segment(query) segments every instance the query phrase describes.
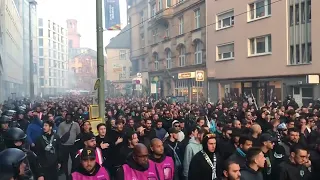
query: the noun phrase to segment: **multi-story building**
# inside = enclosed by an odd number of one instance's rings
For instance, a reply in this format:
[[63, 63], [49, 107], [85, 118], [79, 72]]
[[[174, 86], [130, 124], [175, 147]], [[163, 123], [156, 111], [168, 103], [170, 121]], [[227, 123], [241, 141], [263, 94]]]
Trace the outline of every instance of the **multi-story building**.
[[[172, 95], [177, 96], [183, 96], [188, 97], [189, 101], [198, 102], [206, 99], [207, 91], [207, 84], [203, 74], [206, 73], [206, 31], [205, 26], [206, 22], [205, 11], [206, 13], [205, 0], [174, 0], [168, 1], [154, 0], [148, 2], [151, 8], [150, 19], [142, 25], [149, 27], [148, 28], [148, 49], [148, 64], [150, 81], [157, 80], [157, 89], [161, 96], [168, 96]], [[196, 77], [200, 74], [199, 82]]]
[[[127, 11], [128, 19], [128, 24], [129, 30], [127, 30], [131, 32], [131, 38], [130, 40], [131, 44], [130, 59], [132, 63], [132, 69], [131, 74], [133, 79], [137, 78], [141, 79], [140, 85], [144, 87], [145, 90], [149, 88], [148, 78], [149, 80], [148, 69], [148, 32], [147, 19], [150, 18], [150, 5], [148, 4], [149, 0], [127, 0], [128, 7]], [[137, 77], [136, 74], [141, 74], [141, 77]]]
[[320, 25], [315, 17], [317, 13], [316, 9], [320, 6], [320, 1], [312, 0], [292, 0], [282, 1], [272, 0], [246, 1], [237, 1], [226, 0], [222, 1], [207, 1], [207, 19], [207, 58], [211, 60], [207, 62], [209, 84], [209, 96], [211, 101], [215, 101], [219, 98], [253, 94], [260, 105], [275, 97], [283, 101], [287, 95], [292, 95], [299, 105], [307, 104], [315, 98], [320, 97], [319, 74], [320, 60], [320, 52], [311, 51], [320, 45], [317, 40], [319, 35]]
[[131, 84], [132, 86], [132, 82], [131, 71], [132, 67], [130, 59], [130, 51], [131, 47], [130, 36], [131, 34], [130, 29], [129, 25], [122, 29], [119, 35], [111, 39], [110, 43], [105, 47], [105, 49], [107, 56], [107, 64], [106, 81], [110, 81], [106, 84], [111, 84], [115, 87], [111, 89], [107, 92], [110, 92], [116, 88], [116, 92], [123, 94], [129, 94], [132, 89]]
[[38, 24], [39, 26], [38, 35], [39, 33], [39, 82], [42, 95], [49, 95], [53, 94], [62, 93], [66, 91], [67, 82], [68, 62], [68, 46], [67, 29], [63, 26], [59, 25], [51, 20], [49, 19], [39, 18]]
[[[29, 1], [31, 0], [20, 0], [22, 1], [21, 8], [21, 15], [23, 23], [23, 58], [24, 62], [23, 67], [23, 73], [24, 93], [26, 96], [30, 96], [30, 62], [33, 62], [33, 68], [31, 71], [33, 71], [33, 78], [34, 94], [38, 95], [38, 87], [39, 83], [38, 74], [38, 58], [39, 60], [38, 53], [38, 28], [37, 7], [37, 3], [35, 0]], [[32, 35], [31, 34], [32, 41], [32, 53], [33, 61], [30, 61], [30, 32]], [[30, 21], [31, 23], [31, 32], [30, 31]]]
[[23, 35], [23, 25], [22, 20], [14, 0], [2, 0], [0, 3], [0, 14], [1, 12], [0, 21], [0, 39], [1, 59], [2, 63], [0, 63], [0, 67], [2, 74], [0, 85], [2, 91], [0, 99], [4, 100], [4, 99], [12, 96], [17, 97], [22, 96], [24, 91], [23, 84]]
[[[77, 26], [77, 20], [73, 19], [69, 19], [65, 22], [67, 22], [68, 34], [68, 41], [69, 57], [72, 57], [78, 54], [76, 54], [80, 49], [80, 40], [81, 36], [78, 31]], [[85, 47], [84, 49], [86, 49]]]
[[[74, 54], [78, 54], [69, 60], [69, 68], [74, 74], [72, 78], [70, 81], [71, 87], [69, 88], [76, 90], [80, 90], [93, 91], [94, 89], [94, 84], [97, 79], [97, 53], [96, 51], [89, 48], [74, 48]], [[105, 66], [105, 73], [106, 71], [106, 64]], [[106, 63], [106, 58], [105, 60], [105, 65]]]

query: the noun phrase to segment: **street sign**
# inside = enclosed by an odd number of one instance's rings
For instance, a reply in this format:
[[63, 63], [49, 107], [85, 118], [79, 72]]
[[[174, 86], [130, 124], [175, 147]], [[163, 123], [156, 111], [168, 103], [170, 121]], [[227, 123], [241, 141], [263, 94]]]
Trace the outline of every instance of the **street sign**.
[[200, 70], [198, 71], [196, 71], [196, 81], [204, 81], [204, 71]]
[[97, 79], [94, 85], [94, 90], [97, 90], [99, 88], [100, 84], [100, 79]]

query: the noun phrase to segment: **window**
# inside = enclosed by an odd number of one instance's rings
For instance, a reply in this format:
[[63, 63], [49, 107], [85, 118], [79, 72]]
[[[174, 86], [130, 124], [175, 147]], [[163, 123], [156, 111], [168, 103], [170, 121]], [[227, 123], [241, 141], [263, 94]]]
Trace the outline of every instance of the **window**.
[[230, 43], [230, 44], [221, 45], [217, 47], [218, 57], [217, 61], [218, 60], [224, 60], [233, 59], [234, 57], [234, 43]]
[[179, 54], [179, 66], [181, 67], [185, 66], [186, 62], [186, 57], [185, 53], [186, 55], [186, 50], [184, 46], [181, 46]]
[[152, 31], [153, 35], [153, 43], [156, 43], [157, 42], [158, 30], [157, 28]]
[[158, 9], [161, 10], [162, 10], [162, 0], [158, 0]]
[[170, 36], [169, 25], [170, 24], [166, 24], [165, 27], [165, 37], [168, 38]]
[[301, 4], [301, 23], [304, 24], [306, 19], [305, 9], [306, 7], [305, 8], [305, 4], [303, 1]]
[[293, 6], [291, 5], [289, 10], [290, 16], [290, 26], [294, 25], [293, 24]]
[[179, 35], [183, 34], [184, 32], [184, 21], [183, 17], [180, 17], [179, 20]]
[[296, 63], [299, 64], [300, 64], [300, 46], [298, 45], [296, 45]]
[[234, 25], [234, 11], [232, 11], [234, 10], [230, 11], [217, 15], [217, 19], [218, 21], [217, 26], [217, 30], [230, 27]]
[[48, 30], [48, 35], [49, 39], [51, 36], [51, 32], [52, 31]]
[[253, 20], [269, 16], [270, 14], [271, 16], [271, 0], [260, 0], [253, 3], [249, 4], [249, 20]]
[[40, 78], [40, 86], [44, 86], [44, 78]]
[[39, 38], [39, 46], [42, 47], [43, 47], [43, 38]]
[[311, 63], [312, 61], [312, 44], [310, 43], [308, 43], [308, 49], [307, 47], [308, 53], [308, 59], [307, 63]]
[[172, 65], [171, 52], [172, 51], [168, 50], [166, 52], [166, 67], [167, 69], [171, 69], [172, 67]]
[[296, 4], [295, 7], [295, 22], [298, 26], [299, 22], [299, 4]]
[[172, 6], [171, 1], [172, 0], [166, 0], [166, 7], [168, 8]]
[[199, 41], [196, 42], [195, 51], [195, 64], [202, 64], [202, 43]]
[[39, 30], [39, 35], [40, 37], [43, 36], [43, 29], [41, 27]]
[[311, 22], [311, 0], [308, 0], [307, 3], [307, 9], [308, 21]]
[[159, 69], [159, 58], [157, 52], [156, 54], [155, 52], [154, 57], [155, 63], [154, 61], [155, 64], [154, 65], [155, 71], [158, 71]]
[[43, 66], [44, 64], [44, 59], [43, 58], [39, 58], [39, 66]]
[[39, 56], [43, 56], [44, 54], [43, 48], [39, 48]]
[[38, 26], [41, 27], [43, 26], [43, 19], [41, 18], [39, 18], [38, 22]]
[[157, 12], [156, 8], [156, 4], [153, 4], [152, 6], [151, 17], [154, 18], [156, 14], [156, 10]]
[[290, 64], [295, 64], [294, 53], [294, 46], [291, 45], [290, 48]]
[[305, 43], [301, 44], [301, 49], [302, 59], [302, 63], [306, 63], [306, 50], [305, 52], [306, 48]]
[[195, 10], [195, 27], [196, 29], [200, 28], [200, 9], [196, 9], [198, 10]]
[[39, 68], [39, 76], [44, 76], [44, 68]]
[[126, 51], [124, 50], [120, 50], [120, 60], [125, 60], [126, 58]]
[[250, 55], [257, 55], [261, 54], [270, 53], [272, 51], [271, 46], [271, 35], [267, 35], [265, 36], [257, 37], [250, 39]]
[[141, 11], [140, 14], [140, 24], [144, 24], [144, 11]]

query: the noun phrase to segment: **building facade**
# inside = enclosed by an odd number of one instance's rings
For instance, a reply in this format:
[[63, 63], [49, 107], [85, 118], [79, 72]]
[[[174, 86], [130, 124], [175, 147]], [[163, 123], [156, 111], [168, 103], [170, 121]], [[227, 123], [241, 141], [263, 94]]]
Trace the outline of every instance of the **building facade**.
[[[147, 33], [148, 39], [148, 65], [150, 81], [156, 83], [159, 96], [184, 96], [191, 102], [197, 102], [206, 100], [207, 92], [207, 79], [204, 77], [206, 73], [206, 30], [205, 26], [206, 22], [205, 14], [206, 10], [205, 4], [205, 0], [163, 1], [158, 0], [154, 1], [150, 1], [149, 4], [151, 8], [150, 19], [143, 25], [148, 27]], [[196, 78], [201, 74], [201, 78]]]
[[0, 11], [1, 15], [0, 20], [0, 28], [1, 38], [0, 46], [2, 50], [1, 58], [2, 62], [2, 77], [1, 76], [2, 81], [0, 85], [2, 90], [2, 100], [6, 99], [10, 97], [17, 97], [22, 96], [24, 91], [23, 84], [23, 23], [16, 5], [14, 0], [0, 0]]
[[127, 27], [123, 28], [119, 35], [111, 39], [110, 43], [105, 47], [105, 49], [107, 56], [107, 70], [106, 74], [107, 88], [108, 94], [112, 95], [121, 94], [131, 94], [132, 90], [132, 76], [131, 78], [132, 65], [130, 60], [131, 38], [130, 39], [131, 34], [129, 30], [130, 26], [125, 26]]
[[318, 40], [320, 25], [315, 17], [317, 13], [316, 8], [320, 6], [320, 1], [302, 0], [295, 0], [279, 1], [273, 0], [245, 1], [236, 1], [227, 0], [223, 1], [207, 1], [207, 19], [207, 35], [208, 59], [207, 64], [209, 84], [209, 97], [212, 102], [225, 97], [235, 98], [244, 95], [253, 94], [260, 105], [276, 97], [277, 99], [284, 100], [287, 95], [292, 95], [296, 100], [299, 105], [307, 104], [316, 98], [320, 98], [319, 76], [320, 70], [316, 67], [320, 67], [319, 52], [311, 50], [318, 47], [319, 43], [316, 39]]
[[74, 56], [72, 49], [75, 49], [76, 52], [80, 47], [80, 40], [81, 36], [78, 32], [77, 25], [77, 20], [73, 19], [69, 19], [65, 22], [67, 22], [68, 34], [68, 40], [69, 56]]
[[[22, 18], [23, 24], [23, 58], [24, 62], [23, 69], [23, 76], [24, 92], [25, 96], [29, 97], [30, 95], [30, 62], [33, 62], [33, 70], [32, 68], [33, 73], [34, 91], [35, 95], [38, 95], [39, 82], [38, 71], [39, 60], [38, 51], [39, 50], [38, 45], [38, 29], [37, 6], [37, 1], [22, 0], [21, 9], [22, 12], [20, 13]], [[32, 53], [33, 59], [34, 60], [30, 61], [30, 32], [32, 35], [32, 47], [33, 45]], [[30, 30], [30, 20], [31, 22], [31, 33]]]
[[97, 79], [97, 53], [96, 51], [89, 48], [81, 48], [75, 49], [74, 47], [74, 51], [77, 55], [70, 59], [69, 62], [69, 67], [71, 72], [73, 72], [73, 76], [72, 80], [70, 80], [71, 87], [70, 88], [74, 90], [79, 90], [94, 91], [94, 84]]
[[[130, 39], [131, 44], [130, 55], [130, 59], [132, 63], [132, 69], [131, 73], [132, 77], [132, 80], [138, 78], [142, 81], [139, 82], [141, 87], [137, 89], [137, 93], [143, 89], [145, 90], [144, 93], [147, 93], [149, 86], [148, 63], [149, 59], [148, 54], [148, 32], [147, 19], [150, 18], [150, 9], [149, 0], [127, 0], [128, 10], [127, 8], [128, 22], [129, 32], [131, 32]], [[137, 77], [138, 72], [142, 77]]]
[[67, 29], [63, 26], [57, 24], [49, 19], [39, 18], [38, 24], [39, 28], [38, 32], [39, 36], [38, 43], [39, 41], [39, 81], [41, 93], [44, 95], [52, 95], [66, 92], [68, 81], [67, 83], [68, 65], [68, 46]]

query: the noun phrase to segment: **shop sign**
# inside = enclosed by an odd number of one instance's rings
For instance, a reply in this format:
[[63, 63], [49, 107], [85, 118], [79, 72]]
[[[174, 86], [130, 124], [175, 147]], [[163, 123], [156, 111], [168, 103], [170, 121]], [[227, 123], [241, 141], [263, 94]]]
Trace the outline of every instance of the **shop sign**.
[[182, 72], [184, 73], [179, 73], [178, 75], [178, 79], [188, 79], [195, 78], [195, 74], [197, 73], [193, 72]]
[[204, 81], [204, 71], [196, 71], [196, 81]]

